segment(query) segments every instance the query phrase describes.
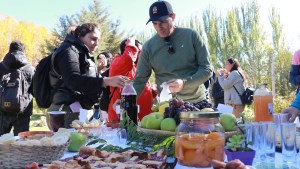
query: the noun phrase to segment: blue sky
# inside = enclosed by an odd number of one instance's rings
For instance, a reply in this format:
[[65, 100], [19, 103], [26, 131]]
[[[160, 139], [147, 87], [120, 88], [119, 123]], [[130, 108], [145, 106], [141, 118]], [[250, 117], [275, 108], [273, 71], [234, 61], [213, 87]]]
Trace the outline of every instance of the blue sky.
[[[59, 17], [65, 15], [70, 15], [80, 11], [83, 8], [87, 8], [94, 0], [0, 0], [0, 15], [9, 16], [19, 20], [23, 20], [31, 22], [37, 25], [44, 26], [50, 29], [57, 27]], [[268, 18], [271, 7], [275, 6], [280, 13], [281, 19], [288, 44], [292, 50], [300, 48], [300, 22], [298, 18], [298, 8], [300, 4], [300, 0], [258, 0], [261, 7], [261, 17], [264, 29], [270, 37], [271, 33]], [[108, 9], [111, 14], [112, 19], [121, 19], [121, 28], [127, 31], [135, 31], [139, 32], [144, 30], [148, 30], [152, 29], [151, 24], [145, 24], [148, 19], [148, 7], [156, 0], [101, 0], [101, 3]], [[226, 11], [241, 4], [241, 2], [246, 2], [246, 0], [173, 0], [169, 0], [173, 7], [173, 9], [176, 14], [177, 20], [182, 20], [187, 19], [192, 15], [198, 15], [202, 13], [205, 8], [211, 7], [222, 13], [226, 13]]]

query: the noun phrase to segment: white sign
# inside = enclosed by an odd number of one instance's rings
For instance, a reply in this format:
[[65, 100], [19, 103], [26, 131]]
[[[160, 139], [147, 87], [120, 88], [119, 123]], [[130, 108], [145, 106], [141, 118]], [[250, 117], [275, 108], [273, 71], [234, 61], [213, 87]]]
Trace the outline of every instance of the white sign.
[[219, 112], [219, 113], [223, 114], [224, 113], [232, 113], [233, 111], [233, 107], [228, 105], [222, 104], [218, 104], [217, 108]]

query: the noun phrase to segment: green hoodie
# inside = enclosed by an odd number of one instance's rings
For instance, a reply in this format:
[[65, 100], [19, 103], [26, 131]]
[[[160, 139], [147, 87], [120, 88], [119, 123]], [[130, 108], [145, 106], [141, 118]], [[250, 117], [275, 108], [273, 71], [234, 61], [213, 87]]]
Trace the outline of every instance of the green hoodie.
[[141, 94], [147, 82], [151, 75], [152, 69], [155, 74], [155, 78], [159, 93], [161, 90], [160, 85], [164, 82], [166, 82], [172, 79], [184, 79], [184, 89], [175, 95], [185, 101], [195, 102], [200, 101], [205, 99], [205, 88], [203, 83], [209, 79], [212, 74], [212, 70], [209, 59], [209, 53], [205, 45], [197, 32], [191, 29], [176, 27], [170, 38], [171, 43], [176, 52], [171, 55], [168, 51], [168, 46], [162, 37], [161, 39], [157, 34], [146, 42], [143, 46], [141, 54], [138, 63], [137, 72], [134, 81], [134, 88], [136, 89], [138, 96]]

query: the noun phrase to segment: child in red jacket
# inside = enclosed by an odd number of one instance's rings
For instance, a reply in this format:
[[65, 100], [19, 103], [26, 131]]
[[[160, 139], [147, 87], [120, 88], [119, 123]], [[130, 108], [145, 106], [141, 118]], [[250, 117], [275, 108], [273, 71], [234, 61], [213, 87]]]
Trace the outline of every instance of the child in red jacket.
[[[121, 54], [118, 54], [114, 57], [110, 66], [110, 69], [109, 76], [123, 75], [128, 77], [131, 81], [135, 78], [137, 64], [141, 49], [142, 49], [142, 45], [139, 41], [132, 38], [129, 39], [126, 39], [121, 42], [120, 47]], [[151, 113], [152, 102], [154, 97], [153, 95], [151, 86], [149, 81], [148, 81], [141, 95], [137, 100], [137, 104], [140, 106], [138, 117], [139, 120], [142, 120], [142, 118], [150, 113]], [[122, 88], [117, 88], [114, 92], [114, 87], [111, 87], [110, 90], [111, 95], [113, 92], [113, 95], [110, 102], [108, 110], [108, 121], [119, 121], [119, 114], [118, 116], [113, 108], [113, 105], [116, 101], [117, 100], [121, 98], [121, 96]]]

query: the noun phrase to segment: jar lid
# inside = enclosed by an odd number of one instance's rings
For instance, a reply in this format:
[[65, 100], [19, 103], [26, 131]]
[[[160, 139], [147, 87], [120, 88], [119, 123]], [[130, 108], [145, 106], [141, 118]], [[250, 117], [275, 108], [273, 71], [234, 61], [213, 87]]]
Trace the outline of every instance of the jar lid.
[[215, 118], [220, 116], [220, 113], [218, 112], [207, 112], [193, 111], [190, 111], [186, 112], [181, 112], [180, 114], [180, 118], [187, 119], [203, 118]]

